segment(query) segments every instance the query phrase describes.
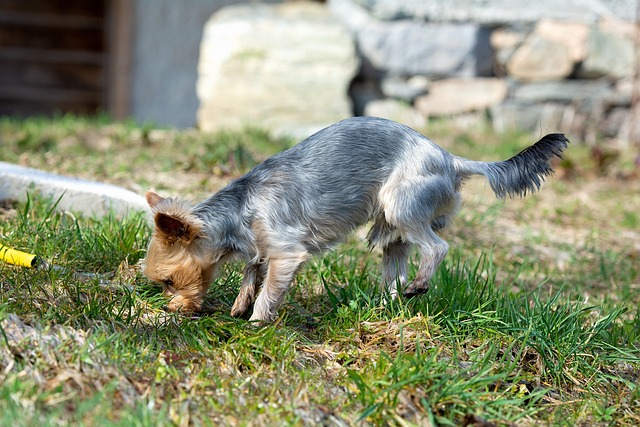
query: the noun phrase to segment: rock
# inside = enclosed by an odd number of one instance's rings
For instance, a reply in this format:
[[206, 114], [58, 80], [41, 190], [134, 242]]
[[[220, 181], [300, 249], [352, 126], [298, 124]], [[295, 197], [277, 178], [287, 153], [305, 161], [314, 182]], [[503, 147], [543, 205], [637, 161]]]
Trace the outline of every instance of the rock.
[[347, 31], [334, 19], [325, 7], [316, 3], [295, 2], [275, 5], [255, 4], [228, 7], [213, 15], [205, 27], [201, 47], [197, 91], [200, 102], [198, 121], [199, 128], [206, 131], [223, 128], [238, 128], [248, 125], [262, 127], [276, 135], [288, 134], [297, 137], [307, 136], [325, 126], [352, 115], [352, 109], [348, 95], [348, 88], [358, 66], [354, 43]]
[[463, 77], [486, 76], [491, 74], [491, 61], [490, 30], [475, 24], [438, 24], [406, 20], [365, 26], [357, 35], [359, 49], [362, 55], [378, 70], [391, 75], [422, 75], [430, 77]]
[[414, 76], [408, 79], [400, 77], [390, 77], [384, 78], [381, 82], [381, 90], [384, 96], [402, 100], [411, 104], [417, 96], [425, 94], [427, 92], [428, 80], [425, 76]]
[[492, 32], [490, 40], [494, 53], [495, 66], [494, 71], [497, 75], [502, 76], [506, 74], [506, 65], [516, 48], [523, 43], [527, 35], [528, 34], [522, 31], [518, 31], [508, 28], [497, 28]]
[[526, 34], [520, 31], [516, 31], [512, 29], [506, 28], [496, 28], [491, 34], [490, 41], [491, 45], [495, 50], [506, 49], [514, 49], [523, 42], [526, 38]]
[[587, 48], [586, 57], [578, 71], [578, 75], [583, 78], [589, 78], [593, 79], [603, 77], [608, 75], [617, 78], [630, 77], [633, 73], [634, 49], [633, 44], [631, 40], [620, 35], [594, 28], [590, 33], [587, 40]]
[[[634, 90], [639, 100], [640, 98], [640, 77], [634, 83], [634, 79], [622, 79], [617, 81], [614, 86], [614, 91], [612, 105], [631, 107], [634, 96]], [[636, 103], [636, 108], [640, 108], [640, 105]], [[636, 120], [639, 126], [640, 128], [640, 120]]]
[[446, 115], [451, 115], [485, 109], [503, 101], [507, 94], [507, 83], [499, 78], [476, 78], [474, 79], [451, 79], [436, 81], [430, 84], [428, 94], [417, 98], [415, 102], [415, 108], [427, 117]]
[[599, 129], [601, 134], [606, 137], [617, 137], [622, 129], [624, 129], [627, 123], [630, 119], [630, 111], [625, 108], [614, 108], [607, 114], [603, 121], [599, 125]]
[[550, 80], [555, 80], [564, 78], [570, 75], [574, 67], [574, 63], [570, 57], [567, 47], [563, 44], [540, 36], [534, 33], [530, 35], [524, 43], [516, 49], [509, 59], [506, 68], [509, 75], [521, 80], [531, 81]]
[[490, 37], [491, 29], [474, 24], [438, 24], [409, 20], [390, 22], [384, 22], [371, 17], [364, 8], [348, 0], [335, 0], [330, 3], [331, 10], [353, 35], [358, 43], [358, 49], [363, 61], [363, 73], [366, 77], [377, 79], [383, 76], [403, 77], [415, 75], [421, 75], [429, 77], [449, 77], [454, 76], [465, 77], [490, 75], [492, 71]]
[[394, 20], [408, 18], [436, 21], [479, 22], [485, 24], [526, 23], [532, 23], [544, 18], [585, 22], [595, 22], [601, 19], [603, 13], [610, 15], [627, 22], [633, 22], [635, 14], [635, 2], [622, 0], [608, 0], [605, 7], [596, 1], [596, 8], [593, 3], [579, 0], [540, 0], [533, 2], [526, 0], [462, 0], [456, 1], [442, 0], [333, 0], [331, 1], [354, 1], [369, 10], [372, 15], [383, 20]]
[[637, 87], [638, 95], [640, 95], [640, 79], [634, 82], [632, 78], [619, 79], [615, 84], [615, 89], [617, 93], [623, 94], [631, 99], [635, 87]]
[[603, 20], [598, 21], [598, 27], [602, 32], [614, 34], [625, 37], [632, 40], [636, 36], [637, 32], [637, 20], [626, 21], [626, 22], [611, 16], [605, 16]]
[[565, 109], [564, 105], [555, 103], [537, 104], [521, 104], [513, 101], [509, 101], [504, 103], [495, 105], [491, 107], [490, 112], [492, 120], [492, 126], [495, 132], [503, 132], [515, 129], [525, 130], [535, 132], [540, 135], [562, 131], [562, 127]]
[[408, 104], [404, 102], [392, 99], [383, 99], [370, 102], [365, 106], [364, 115], [368, 116], [381, 117], [387, 118], [404, 124], [413, 128], [420, 128], [426, 126], [426, 121], [422, 114]]
[[533, 103], [556, 102], [568, 104], [573, 102], [580, 103], [589, 98], [606, 98], [613, 93], [610, 83], [606, 81], [578, 80], [565, 80], [561, 81], [533, 82], [516, 85], [512, 92], [512, 98], [519, 103]]
[[543, 19], [536, 24], [535, 33], [548, 40], [554, 41], [564, 45], [567, 49], [569, 56], [573, 62], [580, 62], [586, 57], [586, 42], [590, 29], [587, 24], [576, 22], [559, 21], [547, 19]]

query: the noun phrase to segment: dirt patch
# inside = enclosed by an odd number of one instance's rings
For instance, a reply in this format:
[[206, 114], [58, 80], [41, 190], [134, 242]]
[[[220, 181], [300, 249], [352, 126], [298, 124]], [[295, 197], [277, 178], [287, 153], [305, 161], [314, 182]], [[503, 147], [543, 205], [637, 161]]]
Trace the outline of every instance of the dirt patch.
[[18, 213], [16, 209], [17, 205], [17, 201], [11, 200], [0, 200], [0, 220], [4, 221], [8, 221], [13, 219], [17, 217]]
[[[51, 394], [44, 399], [53, 402], [65, 401], [103, 389], [108, 383], [118, 383], [118, 394], [128, 403], [135, 403], [140, 396], [133, 384], [120, 372], [108, 363], [105, 355], [95, 349], [93, 344], [87, 340], [87, 335], [84, 331], [60, 325], [43, 328], [30, 325], [14, 314], [9, 314], [0, 323], [0, 338], [3, 342], [0, 346], [0, 383], [12, 373], [25, 380], [30, 380], [42, 390]], [[78, 354], [86, 354], [85, 358], [78, 358]]]

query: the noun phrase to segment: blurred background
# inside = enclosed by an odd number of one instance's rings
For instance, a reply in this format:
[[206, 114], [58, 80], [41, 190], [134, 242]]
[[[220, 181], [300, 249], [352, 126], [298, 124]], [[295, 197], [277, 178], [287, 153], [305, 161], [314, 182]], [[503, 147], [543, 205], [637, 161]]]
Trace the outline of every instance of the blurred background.
[[542, 0], [534, 2], [515, 0], [357, 0], [245, 2], [230, 0], [0, 0], [0, 116], [52, 115], [69, 112], [84, 114], [106, 113], [116, 119], [130, 118], [160, 126], [208, 130], [249, 126], [261, 127], [276, 135], [287, 134], [299, 137], [351, 115], [386, 116], [417, 128], [441, 117], [452, 118], [462, 124], [486, 121], [498, 132], [515, 128], [540, 133], [565, 131], [589, 145], [603, 139], [625, 145], [640, 144], [640, 33], [638, 0]]

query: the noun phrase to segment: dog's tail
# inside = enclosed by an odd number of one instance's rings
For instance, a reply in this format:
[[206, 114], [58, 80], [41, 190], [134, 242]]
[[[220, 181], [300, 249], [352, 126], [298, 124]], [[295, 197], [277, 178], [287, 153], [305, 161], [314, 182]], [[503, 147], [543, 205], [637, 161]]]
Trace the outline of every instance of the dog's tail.
[[454, 157], [454, 165], [461, 181], [471, 175], [477, 174], [484, 175], [488, 180], [493, 191], [498, 198], [513, 197], [522, 197], [538, 190], [546, 177], [554, 173], [549, 163], [550, 159], [554, 156], [561, 158], [563, 150], [568, 146], [569, 140], [562, 134], [550, 134], [545, 136], [533, 145], [525, 149], [515, 156], [507, 160], [498, 162], [484, 162], [474, 161], [458, 157]]

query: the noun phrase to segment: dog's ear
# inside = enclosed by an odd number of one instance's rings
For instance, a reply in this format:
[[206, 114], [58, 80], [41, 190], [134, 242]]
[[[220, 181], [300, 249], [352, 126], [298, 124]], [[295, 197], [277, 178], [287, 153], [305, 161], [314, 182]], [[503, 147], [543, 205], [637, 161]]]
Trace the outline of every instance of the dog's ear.
[[164, 200], [161, 196], [156, 193], [151, 191], [147, 191], [145, 194], [145, 198], [151, 209], [154, 209], [158, 204]]
[[170, 215], [159, 211], [155, 216], [156, 232], [158, 236], [167, 243], [171, 244], [179, 240], [185, 243], [189, 243], [199, 235], [200, 229], [199, 224], [191, 223], [188, 219]]

